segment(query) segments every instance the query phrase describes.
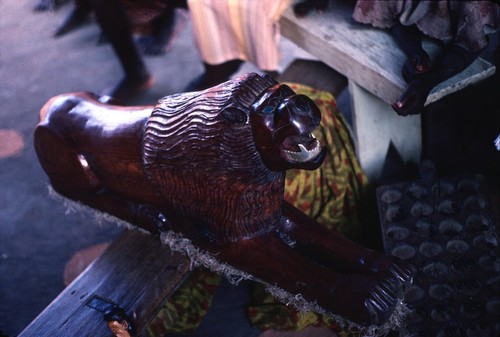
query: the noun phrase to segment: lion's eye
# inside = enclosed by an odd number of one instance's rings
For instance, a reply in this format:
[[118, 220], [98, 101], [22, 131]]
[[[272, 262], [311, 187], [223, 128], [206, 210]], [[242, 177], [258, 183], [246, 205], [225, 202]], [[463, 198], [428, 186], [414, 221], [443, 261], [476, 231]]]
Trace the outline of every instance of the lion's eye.
[[294, 113], [298, 115], [307, 116], [308, 116], [313, 109], [313, 106], [311, 100], [307, 97], [303, 95], [296, 95], [292, 105]]
[[256, 102], [252, 106], [253, 110], [262, 115], [270, 115], [275, 113], [281, 101], [294, 94], [292, 89], [286, 85], [276, 85], [266, 90]]
[[275, 109], [276, 109], [276, 105], [267, 105], [260, 111], [264, 114], [270, 114], [274, 113]]

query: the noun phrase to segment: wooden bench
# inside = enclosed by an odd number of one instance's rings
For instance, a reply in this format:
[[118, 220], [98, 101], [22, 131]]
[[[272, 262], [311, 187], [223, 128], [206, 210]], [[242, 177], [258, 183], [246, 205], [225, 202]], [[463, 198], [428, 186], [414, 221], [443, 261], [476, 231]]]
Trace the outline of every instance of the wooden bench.
[[155, 317], [160, 308], [189, 274], [190, 262], [188, 258], [177, 253], [173, 253], [167, 246], [162, 245], [158, 237], [144, 233], [138, 230], [125, 230], [107, 249], [103, 254], [99, 257], [76, 279], [38, 316], [21, 333], [18, 337], [60, 337], [77, 336], [82, 337], [113, 336], [103, 319], [103, 311], [113, 305], [117, 305], [124, 309], [133, 318], [137, 332], [136, 336], [147, 336], [146, 328], [151, 319]]
[[[405, 57], [387, 32], [354, 22], [352, 18], [352, 2], [333, 2], [324, 13], [313, 12], [304, 18], [296, 19], [291, 8], [286, 10], [280, 22], [283, 36], [347, 78], [351, 104], [354, 137], [357, 144], [357, 153], [361, 164], [370, 179], [375, 182], [380, 174], [384, 163], [384, 159], [391, 141], [406, 162], [420, 163], [421, 151], [421, 127], [420, 116], [399, 117], [390, 106], [402, 93], [406, 85], [400, 73]], [[427, 99], [426, 105], [434, 102], [445, 96], [478, 82], [494, 74], [495, 68], [491, 63], [479, 58], [468, 68], [461, 73], [435, 87]], [[427, 41], [424, 46], [432, 56], [438, 51], [437, 46]]]

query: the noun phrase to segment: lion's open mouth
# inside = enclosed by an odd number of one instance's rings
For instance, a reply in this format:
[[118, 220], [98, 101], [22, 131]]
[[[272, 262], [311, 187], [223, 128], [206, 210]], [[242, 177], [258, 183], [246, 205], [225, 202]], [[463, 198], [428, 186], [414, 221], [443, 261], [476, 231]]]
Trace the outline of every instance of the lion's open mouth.
[[281, 146], [281, 156], [288, 161], [294, 163], [302, 163], [310, 161], [317, 157], [321, 152], [322, 148], [319, 141], [315, 138], [313, 134], [310, 133], [297, 136], [290, 136], [285, 139]]

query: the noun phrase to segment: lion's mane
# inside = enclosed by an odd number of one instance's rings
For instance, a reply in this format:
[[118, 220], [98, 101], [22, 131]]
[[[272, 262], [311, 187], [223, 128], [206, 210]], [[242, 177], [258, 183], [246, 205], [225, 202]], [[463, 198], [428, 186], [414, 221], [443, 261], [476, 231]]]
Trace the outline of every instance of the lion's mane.
[[[163, 207], [178, 219], [187, 219], [209, 233], [212, 239], [220, 243], [236, 241], [273, 229], [280, 215], [284, 189], [284, 172], [273, 172], [266, 168], [256, 149], [249, 120], [249, 108], [260, 93], [276, 83], [268, 77], [262, 77], [256, 74], [249, 74], [201, 92], [185, 93], [166, 97], [156, 106], [146, 125], [143, 144], [144, 165], [149, 179], [153, 182], [165, 203]], [[236, 110], [240, 112], [240, 120], [231, 120], [224, 112]]]

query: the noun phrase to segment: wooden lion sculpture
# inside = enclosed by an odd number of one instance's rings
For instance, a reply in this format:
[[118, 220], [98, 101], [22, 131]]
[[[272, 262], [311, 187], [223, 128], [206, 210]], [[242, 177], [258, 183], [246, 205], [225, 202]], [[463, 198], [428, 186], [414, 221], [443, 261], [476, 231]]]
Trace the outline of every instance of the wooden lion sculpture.
[[156, 234], [167, 231], [180, 233], [197, 247], [224, 263], [250, 274], [260, 281], [277, 286], [294, 296], [299, 294], [327, 311], [366, 326], [382, 324], [390, 317], [401, 293], [402, 286], [411, 280], [411, 270], [405, 263], [360, 246], [326, 229], [283, 199], [285, 171], [292, 168], [315, 169], [321, 165], [327, 150], [311, 135], [321, 120], [319, 109], [308, 97], [295, 94], [288, 86], [278, 84], [269, 77], [256, 74], [248, 74], [204, 91], [179, 94], [165, 97], [154, 107], [124, 107], [101, 103], [97, 97], [87, 93], [63, 94], [50, 99], [40, 111], [40, 122], [35, 130], [34, 141], [39, 160], [54, 189], [64, 196], [124, 220]]

